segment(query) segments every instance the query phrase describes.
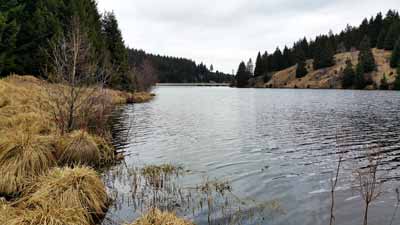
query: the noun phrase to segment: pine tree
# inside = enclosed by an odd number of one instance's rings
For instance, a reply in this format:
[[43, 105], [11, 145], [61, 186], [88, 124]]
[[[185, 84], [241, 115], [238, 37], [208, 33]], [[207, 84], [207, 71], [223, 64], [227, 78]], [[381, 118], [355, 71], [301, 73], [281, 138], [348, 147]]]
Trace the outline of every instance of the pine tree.
[[376, 68], [375, 60], [372, 52], [370, 46], [370, 41], [368, 37], [366, 36], [365, 36], [362, 41], [359, 48], [360, 50], [360, 52], [358, 58], [359, 64], [361, 64], [364, 72], [367, 73], [369, 73], [375, 70]]
[[262, 58], [260, 51], [257, 56], [255, 67], [254, 74], [255, 77], [262, 76], [264, 73], [265, 68]]
[[384, 28], [382, 28], [379, 34], [377, 41], [377, 48], [380, 49], [384, 49], [385, 45], [385, 40], [387, 32], [386, 31]]
[[391, 25], [387, 34], [385, 38], [385, 42], [384, 47], [385, 50], [393, 50], [395, 46], [396, 42], [398, 39], [400, 35], [400, 22], [396, 21]]
[[368, 31], [368, 36], [370, 37], [371, 41], [371, 45], [372, 47], [376, 47], [378, 42], [378, 37], [383, 26], [383, 18], [382, 13], [378, 13], [374, 20], [370, 23], [370, 27]]
[[343, 72], [343, 77], [342, 84], [343, 88], [351, 88], [353, 86], [355, 78], [355, 74], [354, 70], [353, 65], [350, 59], [347, 59], [346, 62], [346, 66]]
[[271, 71], [278, 71], [283, 69], [284, 68], [283, 61], [283, 56], [281, 51], [278, 46], [278, 48], [275, 51], [273, 55], [272, 54], [271, 65]]
[[329, 67], [334, 65], [334, 51], [329, 40], [327, 36], [323, 36], [318, 39], [320, 40], [316, 40], [316, 49], [314, 49], [314, 69], [319, 69]]
[[247, 87], [249, 78], [250, 78], [246, 65], [246, 64], [242, 61], [239, 66], [236, 76], [236, 83], [238, 88], [242, 88]]
[[128, 64], [128, 57], [127, 53], [120, 29], [119, 29], [117, 20], [113, 12], [110, 13], [106, 13], [102, 19], [103, 33], [105, 40], [106, 45], [109, 52], [110, 53], [111, 63], [116, 71], [111, 78], [111, 84], [113, 88], [122, 89], [133, 89], [131, 81], [127, 78]]
[[394, 84], [394, 90], [400, 90], [400, 64], [397, 68], [397, 73]]
[[293, 61], [291, 52], [287, 46], [286, 45], [283, 52], [282, 61], [282, 69], [285, 69], [293, 65]]
[[0, 76], [8, 75], [8, 74], [16, 71], [17, 67], [15, 61], [16, 57], [15, 53], [16, 47], [17, 36], [19, 29], [18, 25], [15, 18], [13, 18], [13, 10], [16, 10], [16, 5], [8, 5], [7, 9], [3, 9], [0, 12]]
[[386, 74], [384, 74], [382, 79], [381, 80], [379, 88], [382, 90], [388, 90], [389, 88], [388, 82], [387, 81]]
[[397, 67], [400, 63], [400, 35], [399, 38], [397, 41], [394, 49], [391, 56], [390, 65], [393, 68], [397, 68]]
[[305, 77], [303, 76], [307, 75], [308, 71], [306, 67], [306, 58], [304, 53], [302, 49], [299, 49], [297, 52], [296, 60], [297, 60], [296, 77], [298, 78]]
[[253, 77], [254, 75], [254, 65], [251, 58], [250, 58], [247, 63], [246, 68], [248, 73], [250, 77]]
[[360, 89], [364, 89], [366, 85], [365, 75], [365, 71], [363, 66], [360, 62], [357, 66], [355, 75], [354, 84], [355, 88]]

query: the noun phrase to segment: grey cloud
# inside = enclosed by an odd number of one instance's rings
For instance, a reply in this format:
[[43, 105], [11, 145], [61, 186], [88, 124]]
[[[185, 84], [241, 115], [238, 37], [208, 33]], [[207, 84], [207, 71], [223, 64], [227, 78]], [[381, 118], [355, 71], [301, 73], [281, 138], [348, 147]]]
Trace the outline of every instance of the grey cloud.
[[347, 23], [358, 25], [364, 17], [372, 16], [378, 12], [400, 7], [400, 1], [396, 0], [377, 1], [373, 0], [238, 0], [203, 0], [199, 1], [177, 0], [98, 0], [100, 9], [114, 10], [118, 18], [126, 42], [129, 46], [155, 53], [186, 57], [208, 64], [214, 64], [217, 69], [227, 72], [237, 68], [237, 64], [242, 60], [255, 56], [257, 52], [267, 50], [271, 53], [277, 46], [290, 45], [301, 37], [311, 38], [318, 34], [327, 33], [331, 28], [335, 33], [344, 28]]

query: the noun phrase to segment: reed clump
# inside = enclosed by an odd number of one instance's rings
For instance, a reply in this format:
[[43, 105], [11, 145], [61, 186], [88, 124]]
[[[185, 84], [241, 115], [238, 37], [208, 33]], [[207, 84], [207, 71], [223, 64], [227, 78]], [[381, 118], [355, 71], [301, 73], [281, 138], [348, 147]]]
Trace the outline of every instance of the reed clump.
[[146, 92], [137, 92], [128, 97], [127, 102], [128, 103], [143, 103], [151, 101], [155, 96], [155, 94]]
[[56, 161], [53, 154], [54, 148], [47, 138], [33, 135], [29, 133], [19, 131], [13, 132], [0, 136], [0, 174], [2, 175], [0, 179], [0, 193], [7, 196], [16, 195], [23, 190], [29, 180], [46, 172], [52, 167], [56, 165]]
[[157, 209], [152, 209], [146, 214], [131, 224], [132, 225], [194, 225], [194, 224], [181, 218], [179, 218], [173, 213], [167, 212], [163, 212]]
[[18, 202], [18, 206], [24, 208], [43, 210], [47, 210], [52, 207], [56, 206], [62, 209], [76, 209], [81, 210], [83, 217], [87, 221], [92, 224], [102, 216], [103, 216], [107, 207], [109, 201], [104, 184], [99, 177], [96, 171], [88, 167], [81, 167], [67, 168], [54, 168], [49, 173], [39, 177], [27, 188], [23, 191], [21, 199]]
[[70, 133], [61, 138], [57, 148], [57, 158], [60, 163], [66, 165], [75, 165], [80, 164], [92, 166], [99, 166], [105, 163], [113, 161], [114, 155], [114, 151], [106, 142], [103, 138], [91, 135], [85, 131], [81, 130], [77, 130]]

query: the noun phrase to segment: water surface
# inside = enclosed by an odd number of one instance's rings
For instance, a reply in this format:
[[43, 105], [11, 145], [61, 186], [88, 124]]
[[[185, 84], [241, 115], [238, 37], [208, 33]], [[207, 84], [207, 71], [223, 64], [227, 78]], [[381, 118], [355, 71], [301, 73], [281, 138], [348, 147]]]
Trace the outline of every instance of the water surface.
[[[234, 193], [243, 198], [253, 198], [260, 202], [277, 200], [285, 213], [270, 214], [259, 221], [247, 221], [246, 224], [294, 225], [305, 224], [316, 225], [329, 224], [330, 190], [331, 179], [337, 165], [338, 152], [346, 152], [341, 175], [339, 179], [336, 204], [337, 211], [336, 224], [349, 225], [362, 224], [362, 199], [353, 187], [352, 171], [358, 168], [365, 159], [365, 152], [369, 146], [379, 145], [379, 151], [385, 152], [382, 168], [381, 176], [385, 178], [384, 193], [370, 208], [370, 224], [389, 224], [396, 202], [395, 188], [400, 185], [398, 168], [400, 164], [400, 96], [399, 92], [369, 91], [262, 89], [236, 89], [221, 87], [160, 87], [155, 90], [157, 98], [150, 103], [126, 106], [115, 129], [124, 131], [128, 126], [131, 131], [126, 143], [119, 146], [127, 155], [123, 168], [154, 164], [171, 163], [182, 166], [191, 172], [179, 181], [184, 186], [196, 185], [207, 179], [217, 178], [230, 181]], [[117, 173], [106, 173], [105, 179], [108, 185], [118, 197], [115, 206], [108, 212], [107, 221], [117, 223], [133, 221], [141, 212], [129, 199], [131, 195], [130, 182]], [[208, 224], [204, 211], [197, 213], [181, 213], [199, 224]], [[394, 224], [400, 224], [400, 214], [395, 219]]]

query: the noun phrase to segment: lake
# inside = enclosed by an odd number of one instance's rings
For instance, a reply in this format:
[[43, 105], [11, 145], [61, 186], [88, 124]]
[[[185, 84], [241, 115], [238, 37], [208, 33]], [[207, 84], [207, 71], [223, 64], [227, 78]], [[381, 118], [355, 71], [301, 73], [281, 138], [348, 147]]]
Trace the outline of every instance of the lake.
[[[355, 185], [354, 171], [362, 167], [366, 161], [366, 152], [373, 149], [384, 154], [378, 174], [382, 180], [382, 193], [370, 208], [369, 224], [389, 224], [395, 209], [396, 199], [395, 188], [400, 186], [399, 174], [400, 158], [400, 92], [383, 91], [268, 89], [238, 89], [223, 87], [158, 87], [155, 91], [157, 97], [150, 103], [125, 106], [121, 109], [114, 127], [117, 148], [126, 154], [125, 161], [104, 174], [104, 178], [111, 194], [117, 200], [108, 212], [105, 224], [115, 224], [132, 221], [146, 209], [137, 204], [138, 195], [133, 193], [131, 168], [168, 163], [181, 166], [186, 170], [184, 175], [174, 180], [185, 190], [191, 190], [199, 184], [208, 180], [223, 180], [229, 183], [235, 196], [253, 203], [240, 205], [240, 212], [249, 212], [253, 209], [258, 209], [257, 204], [270, 203], [271, 206], [242, 221], [243, 224], [292, 225], [306, 224], [315, 225], [329, 224], [331, 180], [336, 170], [339, 153], [345, 158], [339, 175], [336, 196], [336, 224], [347, 225], [362, 224], [363, 212], [363, 201]], [[228, 223], [223, 212], [214, 214], [210, 223], [206, 206], [188, 210], [182, 208], [191, 208], [178, 201], [172, 207], [178, 214], [199, 224], [221, 224]], [[394, 219], [394, 224], [400, 224], [400, 212]], [[149, 197], [142, 192], [142, 197]]]

